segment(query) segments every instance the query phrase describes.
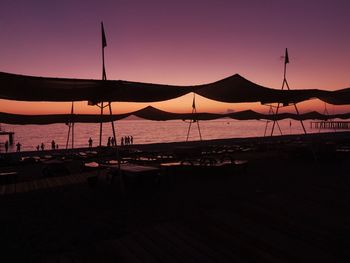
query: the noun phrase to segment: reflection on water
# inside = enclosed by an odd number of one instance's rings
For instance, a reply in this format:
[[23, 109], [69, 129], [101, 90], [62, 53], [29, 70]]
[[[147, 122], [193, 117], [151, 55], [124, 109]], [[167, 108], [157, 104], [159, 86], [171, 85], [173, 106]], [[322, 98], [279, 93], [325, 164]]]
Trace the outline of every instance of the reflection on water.
[[[119, 145], [121, 136], [128, 136], [132, 135], [134, 139], [134, 144], [144, 144], [164, 142], [174, 142], [185, 141], [188, 131], [189, 123], [180, 120], [166, 121], [126, 120], [116, 121], [115, 124]], [[50, 149], [52, 139], [58, 144], [59, 148], [65, 148], [68, 131], [68, 126], [64, 124], [38, 125], [8, 125], [2, 124], [2, 130], [15, 131], [14, 143], [21, 142], [23, 151], [29, 151], [36, 150], [36, 146], [45, 143], [45, 149]], [[254, 120], [248, 121], [240, 121], [229, 119], [221, 119], [209, 121], [200, 121], [200, 127], [203, 140], [229, 138], [254, 137], [264, 135], [266, 122]], [[74, 147], [87, 147], [90, 136], [93, 141], [93, 146], [97, 146], [99, 142], [99, 124], [81, 124], [77, 123], [74, 130], [75, 136]], [[282, 120], [279, 124], [283, 134], [302, 134], [303, 132], [300, 122], [287, 120]], [[102, 144], [106, 145], [109, 136], [113, 136], [110, 122], [103, 125], [103, 133]], [[191, 127], [189, 140], [199, 140], [199, 135], [197, 125], [195, 122]], [[310, 129], [309, 120], [303, 123], [308, 132], [320, 132], [316, 129]], [[6, 136], [1, 136], [1, 152], [4, 152], [3, 142], [8, 138]], [[268, 136], [271, 132], [272, 123], [269, 123], [267, 132]], [[276, 125], [274, 134], [279, 135], [280, 133]], [[11, 146], [10, 151], [15, 151], [15, 146]]]

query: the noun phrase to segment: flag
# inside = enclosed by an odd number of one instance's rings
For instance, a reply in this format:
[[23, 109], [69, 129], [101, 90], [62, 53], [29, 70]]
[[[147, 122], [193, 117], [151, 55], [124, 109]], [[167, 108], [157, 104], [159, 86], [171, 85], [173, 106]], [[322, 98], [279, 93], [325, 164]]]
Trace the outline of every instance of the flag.
[[285, 56], [285, 64], [289, 63], [289, 60], [288, 51], [286, 47]]
[[104, 30], [103, 22], [101, 22], [101, 26], [102, 36], [102, 48], [106, 47], [107, 45], [106, 38]]

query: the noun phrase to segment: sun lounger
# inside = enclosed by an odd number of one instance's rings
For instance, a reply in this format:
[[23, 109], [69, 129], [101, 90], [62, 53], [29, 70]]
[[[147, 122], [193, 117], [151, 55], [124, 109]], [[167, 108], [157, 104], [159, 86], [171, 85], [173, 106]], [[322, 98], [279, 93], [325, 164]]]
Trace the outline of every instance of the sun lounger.
[[66, 166], [65, 167], [64, 161], [56, 159], [50, 159], [42, 161], [42, 163], [44, 166], [42, 170], [42, 173], [44, 177], [48, 177], [63, 176], [69, 175], [70, 173]]
[[9, 184], [13, 184], [14, 186], [14, 190], [16, 193], [16, 188], [18, 176], [18, 173], [15, 171], [8, 171], [4, 172], [0, 172], [0, 185]]

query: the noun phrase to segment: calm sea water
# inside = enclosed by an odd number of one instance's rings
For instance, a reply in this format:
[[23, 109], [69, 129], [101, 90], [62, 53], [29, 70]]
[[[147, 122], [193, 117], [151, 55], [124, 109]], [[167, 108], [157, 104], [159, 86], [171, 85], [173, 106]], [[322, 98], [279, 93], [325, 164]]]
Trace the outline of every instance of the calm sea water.
[[[145, 144], [165, 142], [174, 142], [185, 141], [190, 123], [179, 120], [167, 121], [132, 120], [122, 120], [115, 123], [116, 132], [119, 145], [121, 136], [125, 136], [132, 135], [134, 139], [134, 144]], [[15, 132], [14, 143], [20, 142], [22, 146], [22, 151], [32, 151], [37, 149], [35, 147], [43, 142], [47, 150], [51, 147], [51, 141], [54, 139], [61, 149], [65, 148], [68, 131], [68, 126], [64, 124], [38, 125], [11, 125], [1, 124], [1, 129]], [[250, 121], [240, 121], [229, 119], [221, 119], [209, 121], [199, 121], [202, 138], [205, 140], [214, 139], [264, 136], [266, 122], [254, 120]], [[99, 124], [81, 124], [77, 123], [74, 130], [75, 136], [74, 147], [87, 147], [89, 137], [93, 138], [93, 146], [97, 146], [99, 141]], [[278, 121], [283, 134], [302, 134], [303, 132], [300, 122], [287, 120]], [[107, 123], [103, 125], [103, 137], [102, 141], [103, 145], [107, 145], [107, 138], [112, 135], [111, 123]], [[189, 140], [194, 141], [199, 139], [197, 124], [193, 122], [190, 132]], [[310, 129], [310, 121], [305, 121], [304, 125], [308, 133], [320, 132], [318, 129]], [[4, 152], [4, 143], [8, 136], [0, 136], [0, 151]], [[267, 134], [271, 134], [272, 121], [268, 126]], [[276, 125], [274, 134], [279, 135], [280, 133]], [[9, 151], [16, 151], [15, 146], [11, 146]]]

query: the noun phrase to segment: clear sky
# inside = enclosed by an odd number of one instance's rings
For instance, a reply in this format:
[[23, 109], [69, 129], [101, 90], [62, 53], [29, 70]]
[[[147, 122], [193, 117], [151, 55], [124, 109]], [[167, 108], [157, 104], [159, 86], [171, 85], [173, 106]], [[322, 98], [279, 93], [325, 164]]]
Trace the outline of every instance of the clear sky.
[[[260, 85], [280, 89], [283, 78], [283, 57], [285, 48], [288, 48], [290, 61], [288, 68], [287, 79], [292, 89], [315, 88], [331, 90], [350, 87], [350, 21], [349, 16], [350, 0], [265, 0], [125, 0], [62, 0], [58, 1], [36, 0], [1, 0], [0, 17], [0, 71], [28, 75], [54, 77], [101, 79], [101, 39], [100, 22], [103, 20], [108, 44], [105, 49], [107, 78], [146, 82], [185, 85], [212, 82], [237, 73]], [[1, 100], [0, 111], [29, 114], [50, 113], [66, 113], [70, 111], [70, 103], [38, 103], [18, 102]], [[268, 111], [268, 107], [257, 104], [231, 104], [214, 102], [198, 97], [197, 102], [198, 111], [217, 112], [232, 110], [254, 109], [263, 112]], [[181, 98], [152, 105], [164, 110], [184, 112], [191, 112], [192, 94]], [[125, 112], [141, 108], [149, 104], [113, 103], [113, 112]], [[323, 104], [316, 100], [300, 104], [301, 111], [316, 110], [323, 111]], [[75, 104], [78, 113], [97, 113], [99, 108], [88, 106], [85, 102]], [[330, 111], [349, 111], [350, 107], [329, 106]], [[286, 110], [293, 112], [293, 107]]]

